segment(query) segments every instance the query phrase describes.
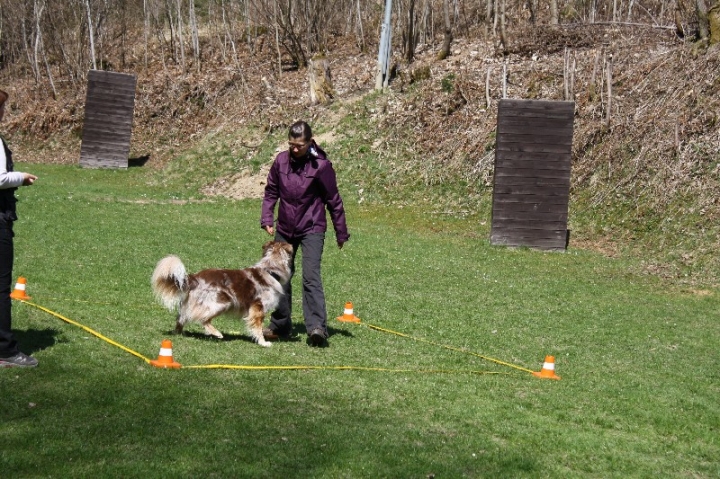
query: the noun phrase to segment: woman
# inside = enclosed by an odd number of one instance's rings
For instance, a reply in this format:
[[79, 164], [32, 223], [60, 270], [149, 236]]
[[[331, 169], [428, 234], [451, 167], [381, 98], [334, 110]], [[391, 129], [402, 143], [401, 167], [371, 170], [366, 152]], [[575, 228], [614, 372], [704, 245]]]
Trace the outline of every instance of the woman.
[[[13, 222], [17, 219], [16, 212], [16, 200], [13, 192], [20, 186], [31, 186], [37, 178], [34, 174], [13, 171], [12, 154], [4, 140], [0, 138], [2, 142], [2, 151], [0, 151], [0, 367], [35, 367], [38, 363], [36, 359], [19, 351], [16, 340], [11, 330], [11, 300], [10, 296], [12, 280], [12, 270], [14, 258], [13, 235]], [[4, 116], [5, 106], [9, 95], [0, 89], [0, 122]]]
[[[338, 247], [342, 248], [349, 238], [343, 203], [338, 191], [335, 172], [325, 153], [313, 140], [310, 125], [299, 120], [289, 128], [289, 149], [280, 153], [276, 158], [269, 172], [262, 205], [261, 227], [276, 240], [288, 242], [293, 246], [292, 269], [293, 275], [295, 270], [295, 256], [298, 249], [302, 249], [303, 314], [310, 346], [324, 346], [328, 337], [326, 305], [321, 275], [321, 260], [327, 226], [326, 208], [334, 227]], [[291, 281], [285, 287], [285, 293], [276, 310], [272, 313], [270, 326], [263, 331], [266, 340], [273, 340], [289, 337], [292, 332], [291, 311], [292, 294]], [[274, 209], [279, 200], [277, 221], [274, 228]]]

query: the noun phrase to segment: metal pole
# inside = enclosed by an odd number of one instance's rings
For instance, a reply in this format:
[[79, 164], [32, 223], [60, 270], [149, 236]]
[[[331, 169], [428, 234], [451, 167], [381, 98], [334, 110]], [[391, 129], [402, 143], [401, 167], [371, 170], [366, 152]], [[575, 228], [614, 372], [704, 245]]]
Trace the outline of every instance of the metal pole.
[[381, 36], [378, 57], [378, 70], [375, 88], [380, 90], [384, 84], [387, 85], [386, 77], [388, 70], [388, 60], [390, 55], [391, 45], [390, 39], [391, 37], [391, 26], [392, 0], [386, 0], [384, 19], [381, 29]]

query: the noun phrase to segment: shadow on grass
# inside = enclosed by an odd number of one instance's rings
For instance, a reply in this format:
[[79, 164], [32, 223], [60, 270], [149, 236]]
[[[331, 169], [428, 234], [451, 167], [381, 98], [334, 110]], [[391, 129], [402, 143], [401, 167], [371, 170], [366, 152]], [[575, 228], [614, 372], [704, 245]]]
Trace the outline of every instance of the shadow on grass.
[[[188, 337], [203, 341], [236, 341], [255, 342], [248, 334], [226, 332], [222, 331], [223, 338], [219, 339], [201, 332], [195, 331], [188, 331], [186, 330], [181, 333], [183, 337]], [[308, 335], [304, 324], [294, 324], [291, 333], [289, 337], [280, 339], [279, 342], [300, 342], [303, 336]], [[328, 327], [328, 341], [335, 335], [340, 335], [346, 337], [354, 337], [352, 333], [344, 329], [340, 329]], [[164, 332], [171, 336], [177, 335], [174, 329]]]
[[59, 332], [54, 329], [47, 328], [43, 329], [13, 330], [13, 333], [22, 351], [26, 354], [30, 355], [54, 345], [57, 341], [56, 337]]

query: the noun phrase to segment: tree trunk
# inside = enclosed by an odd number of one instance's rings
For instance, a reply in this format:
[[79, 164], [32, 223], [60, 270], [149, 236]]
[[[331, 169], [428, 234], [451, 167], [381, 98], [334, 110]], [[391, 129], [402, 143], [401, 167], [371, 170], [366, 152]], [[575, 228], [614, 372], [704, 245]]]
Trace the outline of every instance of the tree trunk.
[[537, 0], [527, 0], [527, 4], [530, 16], [530, 21], [531, 25], [535, 25], [536, 24], [537, 16]]
[[40, 21], [45, 5], [41, 4], [39, 0], [35, 0], [33, 5], [35, 25], [35, 35], [33, 49], [33, 70], [35, 74], [36, 83], [40, 83], [39, 51], [41, 42], [41, 36]]
[[500, 40], [501, 42], [503, 55], [506, 56], [508, 52], [508, 42], [506, 34], [505, 22], [506, 14], [506, 0], [501, 0], [500, 27]]
[[706, 6], [705, 0], [696, 0], [696, 9], [698, 20], [698, 34], [701, 40], [707, 39], [709, 36], [709, 26], [707, 4]]
[[182, 0], [177, 0], [177, 31], [178, 41], [180, 52], [181, 66], [184, 73], [186, 69], [184, 42], [183, 22], [182, 15]]
[[550, 24], [552, 25], [556, 25], [559, 23], [559, 19], [558, 8], [557, 0], [550, 0]]
[[708, 18], [710, 34], [710, 44], [720, 43], [720, 3], [718, 3], [710, 9], [708, 13]]
[[275, 0], [274, 5], [274, 18], [275, 34], [276, 46], [278, 58], [278, 76], [282, 76], [282, 60], [280, 48], [279, 31], [278, 8], [278, 4], [277, 0]]
[[408, 11], [407, 22], [405, 30], [405, 59], [408, 63], [412, 62], [415, 55], [415, 0], [410, 0], [408, 4]]
[[85, 0], [85, 4], [88, 24], [88, 29], [90, 45], [90, 50], [92, 65], [92, 69], [95, 70], [97, 69], [96, 57], [95, 52], [94, 35], [94, 31], [89, 0]]
[[148, 38], [149, 34], [149, 17], [147, 4], [147, 0], [143, 0], [144, 29], [143, 33], [144, 39], [144, 65], [147, 70], [148, 64], [148, 54], [149, 42]]
[[613, 59], [612, 55], [609, 55], [607, 61], [607, 65], [606, 69], [607, 77], [606, 83], [607, 89], [606, 114], [605, 121], [606, 125], [610, 125], [612, 114], [612, 74], [613, 76], [612, 67]]
[[200, 69], [200, 54], [199, 35], [197, 22], [195, 8], [195, 0], [189, 0], [189, 24], [191, 31], [191, 35], [193, 50], [193, 56], [196, 63], [196, 68]]
[[310, 89], [310, 100], [311, 104], [325, 104], [332, 100], [334, 94], [328, 60], [321, 56], [317, 56], [309, 60], [309, 66], [308, 70]]
[[405, 35], [405, 57], [407, 62], [410, 63], [412, 62], [414, 57], [415, 43], [415, 24], [414, 26], [415, 18], [414, 10], [415, 6], [415, 0], [409, 0], [407, 21]]
[[363, 26], [361, 12], [360, 4], [360, 0], [357, 0], [357, 17], [359, 32], [360, 40], [359, 44], [362, 52], [366, 52], [366, 46], [364, 36]]
[[450, 18], [450, 13], [449, 0], [443, 0], [443, 6], [444, 22], [445, 32], [444, 37], [443, 44], [440, 51], [438, 55], [438, 60], [443, 60], [450, 56], [450, 49], [453, 38], [452, 29]]

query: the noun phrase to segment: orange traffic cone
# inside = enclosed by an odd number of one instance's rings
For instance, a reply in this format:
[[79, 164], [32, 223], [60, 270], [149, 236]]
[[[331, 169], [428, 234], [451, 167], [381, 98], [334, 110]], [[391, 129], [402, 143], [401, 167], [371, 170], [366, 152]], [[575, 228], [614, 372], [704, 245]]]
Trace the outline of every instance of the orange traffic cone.
[[170, 340], [163, 340], [161, 346], [160, 352], [157, 360], [151, 360], [150, 363], [152, 365], [159, 368], [179, 368], [182, 366], [180, 364], [174, 361], [173, 357], [172, 348], [172, 344]]
[[361, 319], [355, 316], [353, 310], [353, 304], [350, 302], [346, 302], [345, 305], [344, 314], [336, 318], [338, 321], [345, 322], [361, 323]]
[[555, 374], [555, 367], [554, 360], [555, 362], [554, 356], [547, 355], [545, 359], [542, 369], [538, 372], [533, 372], [534, 376], [542, 378], [560, 380], [561, 378]]
[[13, 291], [10, 295], [11, 299], [24, 300], [28, 300], [32, 298], [26, 293], [26, 284], [27, 282], [25, 277], [19, 277]]

